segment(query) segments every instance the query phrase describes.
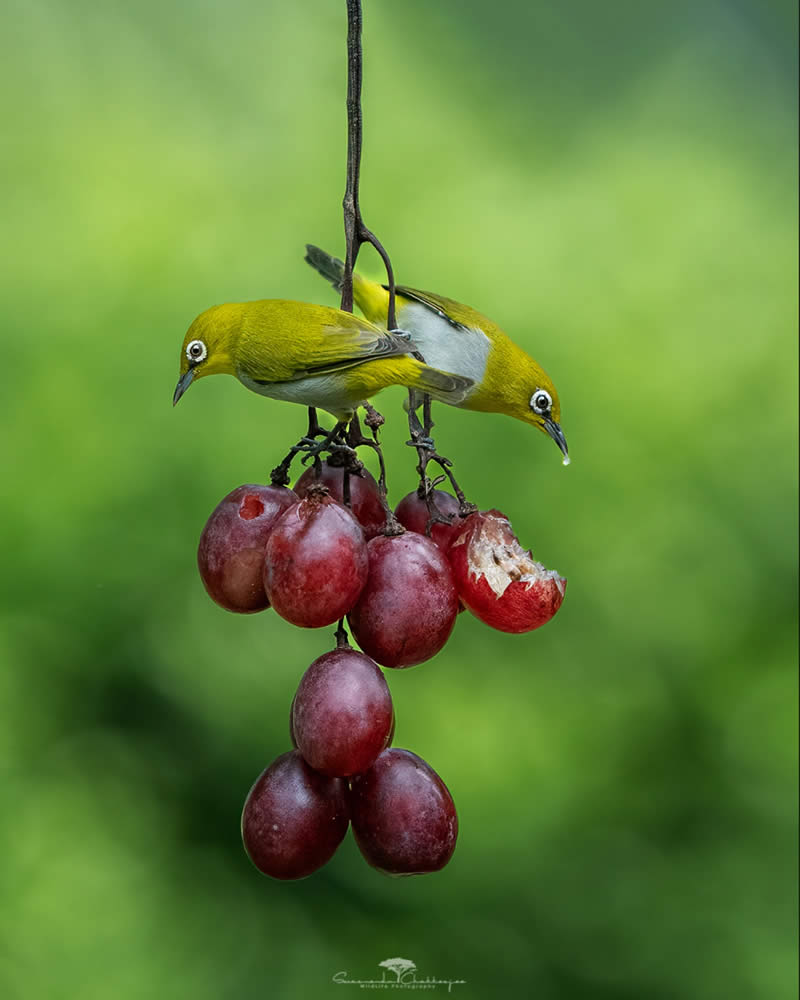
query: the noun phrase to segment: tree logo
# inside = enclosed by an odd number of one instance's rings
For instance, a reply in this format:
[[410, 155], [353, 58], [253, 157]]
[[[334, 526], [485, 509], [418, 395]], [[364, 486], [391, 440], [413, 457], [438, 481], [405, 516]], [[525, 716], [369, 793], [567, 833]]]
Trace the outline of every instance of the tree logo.
[[399, 957], [387, 959], [379, 963], [379, 967], [387, 968], [395, 973], [397, 977], [397, 982], [401, 983], [404, 975], [410, 972], [415, 971], [417, 967], [413, 961]]

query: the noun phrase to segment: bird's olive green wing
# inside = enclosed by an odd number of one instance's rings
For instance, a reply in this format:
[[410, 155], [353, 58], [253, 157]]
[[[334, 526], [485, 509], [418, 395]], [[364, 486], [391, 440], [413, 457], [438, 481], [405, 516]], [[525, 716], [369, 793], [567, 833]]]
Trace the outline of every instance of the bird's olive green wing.
[[396, 286], [397, 295], [422, 304], [446, 321], [456, 329], [470, 329], [476, 327], [483, 329], [488, 321], [482, 316], [470, 307], [436, 294], [418, 290], [405, 286]]
[[290, 381], [337, 372], [376, 360], [409, 354], [414, 349], [405, 335], [386, 332], [364, 319], [331, 307], [274, 300], [265, 300], [254, 304], [242, 321], [236, 361], [239, 369], [251, 379], [268, 384]]
[[304, 369], [298, 370], [294, 378], [302, 378], [314, 375], [322, 375], [360, 365], [375, 360], [407, 355], [415, 349], [406, 335], [377, 330], [362, 330], [359, 336], [354, 341], [352, 329], [337, 327], [327, 327], [324, 335], [330, 339], [330, 357], [323, 360], [318, 356]]

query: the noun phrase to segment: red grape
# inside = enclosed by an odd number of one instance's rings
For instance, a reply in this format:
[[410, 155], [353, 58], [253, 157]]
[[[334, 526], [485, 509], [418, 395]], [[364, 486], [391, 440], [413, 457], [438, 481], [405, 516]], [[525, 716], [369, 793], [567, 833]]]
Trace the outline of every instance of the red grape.
[[[440, 490], [433, 490], [433, 497], [436, 507], [441, 514], [452, 519], [450, 524], [436, 522], [431, 525], [430, 539], [446, 552], [454, 536], [463, 524], [463, 519], [459, 517], [460, 507], [459, 501], [452, 495]], [[406, 529], [426, 536], [429, 517], [427, 501], [414, 490], [401, 500], [395, 510], [396, 517]]]
[[244, 804], [241, 825], [244, 847], [254, 865], [264, 873], [278, 879], [296, 879], [306, 877], [326, 863], [333, 855], [346, 834], [348, 823], [346, 784], [342, 779], [326, 777], [311, 769], [295, 749], [281, 755], [261, 774], [251, 789]]
[[[350, 507], [355, 518], [361, 524], [367, 541], [382, 533], [386, 519], [386, 515], [380, 499], [378, 483], [367, 469], [363, 468], [358, 476], [351, 473], [349, 477]], [[306, 496], [311, 487], [318, 483], [325, 485], [336, 500], [343, 504], [343, 485], [344, 469], [325, 462], [321, 466], [319, 480], [316, 476], [315, 469], [311, 467], [304, 471], [295, 484], [294, 491], [301, 498]]]
[[257, 612], [270, 606], [263, 584], [263, 561], [267, 538], [278, 517], [297, 500], [295, 493], [284, 487], [247, 484], [236, 488], [223, 499], [212, 513], [202, 532], [198, 549], [198, 567], [207, 592], [217, 604], [230, 611], [244, 613]]
[[346, 647], [328, 652], [313, 662], [302, 678], [294, 699], [292, 715], [292, 729], [299, 751], [310, 766], [326, 775], [345, 777], [365, 771], [387, 744], [393, 718], [392, 700], [385, 678], [376, 663], [364, 654]]
[[567, 581], [556, 572], [548, 570], [521, 547], [507, 518], [497, 510], [472, 514], [466, 519], [462, 530], [453, 541], [448, 554], [461, 600], [474, 615], [493, 628], [510, 633], [523, 633], [541, 626], [551, 619], [561, 606]]
[[268, 599], [278, 614], [295, 625], [311, 628], [330, 625], [347, 613], [356, 602], [367, 578], [368, 564], [367, 550], [362, 529], [351, 513], [320, 488], [309, 492], [308, 496], [289, 508], [276, 524], [267, 541], [264, 564], [264, 585]]
[[439, 870], [447, 864], [454, 851], [458, 832], [458, 822], [453, 800], [443, 781], [424, 760], [407, 750], [392, 748], [383, 751], [367, 771], [351, 779], [350, 806], [353, 833], [361, 853], [370, 865], [389, 874], [398, 875], [420, 874]]
[[459, 605], [451, 570], [446, 557], [430, 539], [412, 532], [397, 536], [379, 536], [367, 545], [369, 556], [369, 575], [361, 596], [348, 617], [353, 634], [364, 651], [385, 667], [409, 667], [429, 659], [444, 646], [453, 628]]
[[[294, 731], [294, 723], [293, 719], [294, 707], [296, 699], [296, 692], [290, 705], [289, 720], [289, 728], [290, 740], [294, 748], [297, 749], [297, 740]], [[395, 735], [396, 722], [394, 710], [392, 708], [391, 724], [384, 743], [381, 749], [391, 746]]]

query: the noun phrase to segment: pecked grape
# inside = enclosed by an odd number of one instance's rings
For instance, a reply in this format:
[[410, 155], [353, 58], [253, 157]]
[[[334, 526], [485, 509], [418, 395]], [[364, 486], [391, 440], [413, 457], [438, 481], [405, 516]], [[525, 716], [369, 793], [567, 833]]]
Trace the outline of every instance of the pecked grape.
[[205, 588], [214, 601], [227, 610], [242, 613], [259, 611], [269, 607], [269, 602], [264, 588], [262, 567], [267, 538], [275, 523], [282, 513], [298, 499], [294, 492], [284, 487], [248, 484], [236, 488], [220, 502], [209, 518], [202, 532], [198, 549], [198, 566]]
[[463, 528], [452, 541], [448, 554], [461, 601], [474, 615], [493, 628], [510, 633], [523, 633], [539, 627], [549, 621], [561, 607], [567, 581], [555, 571], [548, 570], [520, 545], [507, 518], [497, 510], [471, 514], [465, 520]]

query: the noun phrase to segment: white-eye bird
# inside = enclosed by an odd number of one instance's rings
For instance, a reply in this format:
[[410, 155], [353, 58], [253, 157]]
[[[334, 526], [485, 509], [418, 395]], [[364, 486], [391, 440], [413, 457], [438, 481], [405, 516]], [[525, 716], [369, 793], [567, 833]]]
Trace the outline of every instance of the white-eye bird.
[[469, 377], [441, 372], [411, 356], [415, 349], [409, 338], [398, 332], [389, 333], [364, 319], [331, 307], [284, 300], [264, 300], [218, 305], [206, 310], [194, 320], [184, 338], [180, 359], [180, 375], [172, 400], [175, 405], [192, 382], [211, 374], [233, 374], [244, 386], [264, 396], [325, 409], [341, 422], [349, 419], [359, 405], [386, 387], [394, 384], [420, 390], [439, 400], [456, 405], [472, 385]]
[[[396, 286], [396, 320], [398, 326], [409, 334], [425, 362], [435, 368], [469, 378], [472, 384], [459, 399], [449, 398], [443, 401], [464, 409], [502, 413], [534, 425], [553, 439], [564, 455], [564, 464], [569, 464], [567, 443], [560, 426], [560, 401], [552, 381], [538, 363], [516, 344], [492, 321], [470, 307], [439, 295], [402, 286]], [[353, 285], [354, 301], [371, 322], [386, 327], [389, 297], [387, 287], [354, 273]], [[311, 244], [306, 246], [306, 261], [341, 291], [344, 263]]]

